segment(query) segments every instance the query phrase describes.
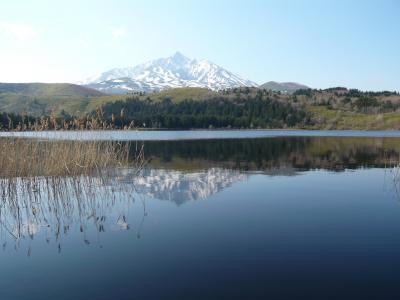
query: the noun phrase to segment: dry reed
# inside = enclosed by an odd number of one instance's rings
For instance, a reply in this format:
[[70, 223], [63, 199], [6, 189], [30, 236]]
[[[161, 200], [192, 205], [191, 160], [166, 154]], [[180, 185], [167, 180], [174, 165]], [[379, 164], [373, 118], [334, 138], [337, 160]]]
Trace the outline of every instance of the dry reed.
[[[109, 168], [123, 165], [126, 166], [133, 163], [138, 168], [143, 162], [143, 148], [139, 146], [139, 152], [136, 147], [132, 147], [129, 143], [124, 143], [113, 141], [43, 141], [35, 139], [7, 138], [0, 138], [0, 178], [31, 177], [92, 175], [102, 173]], [[131, 148], [135, 149], [136, 153], [130, 153]]]

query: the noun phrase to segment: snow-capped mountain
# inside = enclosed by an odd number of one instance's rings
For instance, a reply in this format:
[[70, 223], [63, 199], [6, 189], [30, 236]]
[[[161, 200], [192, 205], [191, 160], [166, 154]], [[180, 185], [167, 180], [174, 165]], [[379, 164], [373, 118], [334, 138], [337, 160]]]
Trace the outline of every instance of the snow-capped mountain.
[[173, 55], [173, 56], [150, 61], [133, 67], [121, 68], [116, 68], [88, 78], [78, 83], [107, 93], [123, 93], [140, 91], [147, 92], [179, 87], [197, 87], [208, 88], [212, 90], [218, 90], [241, 86], [258, 86], [256, 83], [242, 78], [207, 60], [201, 60], [191, 59], [178, 52]]

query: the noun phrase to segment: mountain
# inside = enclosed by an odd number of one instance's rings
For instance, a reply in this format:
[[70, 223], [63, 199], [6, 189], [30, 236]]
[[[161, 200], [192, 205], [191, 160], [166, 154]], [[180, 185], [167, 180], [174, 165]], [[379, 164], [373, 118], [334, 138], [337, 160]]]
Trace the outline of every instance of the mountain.
[[259, 86], [259, 88], [269, 90], [282, 92], [287, 93], [292, 93], [296, 91], [296, 90], [305, 89], [309, 89], [309, 87], [298, 83], [292, 82], [280, 82], [270, 81], [268, 82], [263, 84]]
[[24, 95], [32, 97], [91, 97], [104, 96], [105, 94], [97, 90], [82, 86], [74, 84], [64, 83], [0, 83], [0, 94], [15, 94]]
[[133, 67], [121, 68], [116, 68], [91, 77], [84, 80], [78, 83], [107, 93], [148, 92], [180, 87], [198, 87], [216, 90], [242, 86], [250, 86], [255, 87], [259, 85], [243, 78], [207, 60], [203, 60], [191, 59], [178, 52], [172, 56], [165, 58], [156, 59]]

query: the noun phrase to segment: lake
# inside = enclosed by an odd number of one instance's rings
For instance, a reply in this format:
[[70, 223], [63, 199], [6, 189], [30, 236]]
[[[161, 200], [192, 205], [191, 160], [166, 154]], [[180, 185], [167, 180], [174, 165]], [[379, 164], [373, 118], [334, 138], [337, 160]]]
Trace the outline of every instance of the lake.
[[[136, 140], [131, 147], [142, 145], [149, 162], [139, 175], [124, 165], [115, 169], [109, 181], [94, 179], [88, 184], [91, 190], [82, 197], [76, 197], [73, 178], [64, 184], [65, 192], [51, 199], [50, 192], [32, 196], [21, 193], [12, 202], [3, 194], [0, 209], [0, 299], [238, 299], [396, 299], [400, 291], [397, 275], [400, 271], [400, 174], [397, 168], [400, 155], [400, 136], [399, 132], [333, 131], [243, 131], [148, 132], [94, 132], [95, 139]], [[57, 139], [77, 139], [76, 133], [56, 133], [50, 137]], [[25, 136], [44, 138], [50, 135], [18, 133]], [[89, 139], [91, 133], [82, 133], [78, 138]]]

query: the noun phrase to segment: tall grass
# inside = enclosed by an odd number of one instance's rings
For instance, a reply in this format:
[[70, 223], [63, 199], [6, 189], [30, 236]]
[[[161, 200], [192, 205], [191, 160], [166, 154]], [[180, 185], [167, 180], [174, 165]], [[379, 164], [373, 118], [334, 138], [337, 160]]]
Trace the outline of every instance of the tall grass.
[[81, 230], [84, 234], [88, 222], [92, 222], [98, 232], [104, 230], [104, 223], [106, 216], [105, 210], [113, 206], [117, 198], [132, 200], [134, 186], [128, 182], [121, 184], [118, 180], [118, 170], [122, 169], [137, 177], [146, 162], [143, 145], [112, 141], [63, 141], [16, 138], [0, 138], [0, 233], [5, 233], [17, 242], [26, 237], [33, 237], [36, 231], [43, 227], [54, 234], [55, 239], [59, 240], [62, 232], [67, 233], [72, 223], [79, 222]]

